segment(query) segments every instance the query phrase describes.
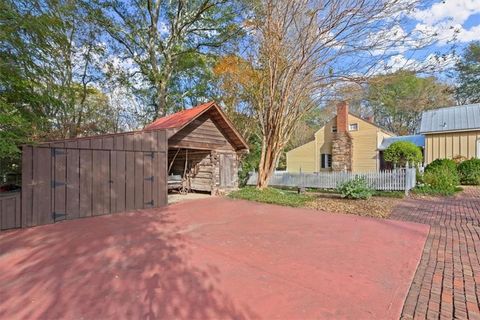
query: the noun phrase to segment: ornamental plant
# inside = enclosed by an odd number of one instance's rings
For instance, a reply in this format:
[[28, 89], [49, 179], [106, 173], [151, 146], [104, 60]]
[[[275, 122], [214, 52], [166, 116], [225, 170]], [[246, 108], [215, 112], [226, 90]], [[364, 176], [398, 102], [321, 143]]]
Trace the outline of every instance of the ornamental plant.
[[472, 158], [472, 159], [464, 161], [458, 165], [458, 172], [461, 183], [467, 185], [480, 185], [480, 159]]
[[365, 178], [357, 176], [353, 179], [340, 184], [337, 188], [337, 190], [341, 195], [342, 198], [357, 199], [369, 199], [373, 195], [374, 191], [368, 184]]
[[405, 167], [407, 163], [412, 164], [416, 166], [422, 162], [423, 158], [422, 153], [420, 148], [411, 142], [405, 141], [398, 141], [391, 144], [384, 152], [384, 159], [397, 165], [401, 167]]
[[425, 168], [425, 174], [430, 173], [433, 175], [445, 175], [447, 170], [452, 180], [452, 183], [456, 185], [460, 184], [460, 180], [459, 175], [457, 171], [457, 165], [454, 160], [448, 159], [437, 159], [428, 164]]

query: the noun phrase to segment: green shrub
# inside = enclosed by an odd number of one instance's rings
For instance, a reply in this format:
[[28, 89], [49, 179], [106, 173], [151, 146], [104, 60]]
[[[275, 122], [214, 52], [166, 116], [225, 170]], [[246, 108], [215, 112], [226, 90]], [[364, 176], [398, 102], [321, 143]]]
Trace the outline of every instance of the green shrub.
[[244, 187], [236, 191], [229, 193], [229, 198], [241, 199], [279, 205], [295, 207], [300, 207], [304, 206], [307, 202], [313, 201], [314, 197], [307, 194], [299, 194], [292, 190], [283, 190], [269, 187], [262, 190], [257, 189], [256, 187]]
[[458, 176], [456, 172], [452, 172], [447, 166], [437, 166], [430, 169], [424, 173], [423, 178], [423, 184], [418, 186], [416, 189], [416, 193], [432, 194], [447, 195], [451, 195], [455, 193], [458, 182]]
[[384, 152], [384, 159], [402, 167], [405, 167], [407, 163], [410, 164], [417, 165], [422, 162], [423, 158], [422, 154], [421, 149], [412, 142], [404, 141], [398, 141], [391, 144]]
[[425, 170], [424, 179], [428, 172], [433, 173], [428, 176], [432, 177], [433, 175], [448, 175], [444, 171], [449, 171], [448, 176], [451, 178], [454, 185], [458, 185], [460, 183], [460, 179], [457, 170], [457, 165], [454, 160], [448, 159], [436, 159], [426, 166]]
[[472, 159], [463, 161], [463, 162], [458, 165], [458, 171], [460, 179], [461, 184], [472, 185], [479, 185], [480, 183], [480, 159], [476, 159], [474, 158]]
[[342, 198], [359, 199], [368, 199], [374, 194], [374, 190], [369, 186], [365, 178], [361, 177], [356, 177], [353, 179], [345, 182], [341, 184], [337, 187], [337, 191], [340, 193]]

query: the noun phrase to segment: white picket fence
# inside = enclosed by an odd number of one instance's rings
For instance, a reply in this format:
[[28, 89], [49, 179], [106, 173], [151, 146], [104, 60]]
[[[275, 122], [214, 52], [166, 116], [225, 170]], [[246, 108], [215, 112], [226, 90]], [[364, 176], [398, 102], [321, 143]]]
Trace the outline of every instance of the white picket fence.
[[[341, 172], [300, 173], [291, 173], [287, 172], [275, 173], [269, 178], [269, 185], [273, 186], [290, 187], [300, 187], [326, 189], [333, 189], [343, 182], [348, 181], [357, 177], [363, 177], [372, 188], [376, 190], [393, 191], [407, 191], [416, 186], [416, 170], [413, 168], [399, 169], [380, 171], [367, 172], [363, 173]], [[257, 172], [251, 172], [246, 185], [256, 185], [258, 176]]]

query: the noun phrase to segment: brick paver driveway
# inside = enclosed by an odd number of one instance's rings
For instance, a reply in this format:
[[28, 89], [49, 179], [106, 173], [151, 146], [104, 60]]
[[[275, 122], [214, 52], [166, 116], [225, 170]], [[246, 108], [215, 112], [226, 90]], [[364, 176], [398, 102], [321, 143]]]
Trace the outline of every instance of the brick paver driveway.
[[403, 202], [394, 210], [393, 219], [423, 223], [431, 226], [429, 235], [420, 264], [418, 268], [403, 309], [402, 315], [404, 319], [455, 319], [480, 319], [479, 305], [480, 287], [480, 188], [466, 187], [464, 192], [454, 197], [430, 199], [410, 199]]
[[429, 226], [414, 223], [366, 218], [349, 215], [322, 214], [314, 210], [290, 208], [217, 198], [175, 204], [167, 208], [62, 222], [58, 224], [8, 232], [0, 234], [0, 319], [216, 319], [398, 319], [422, 252], [428, 233]]

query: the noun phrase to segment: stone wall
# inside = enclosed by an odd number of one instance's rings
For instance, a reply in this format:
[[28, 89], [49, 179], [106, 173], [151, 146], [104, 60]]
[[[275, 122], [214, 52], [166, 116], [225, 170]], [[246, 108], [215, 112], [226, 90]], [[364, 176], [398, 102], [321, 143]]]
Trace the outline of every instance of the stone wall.
[[353, 147], [352, 138], [348, 130], [348, 118], [349, 110], [347, 102], [342, 102], [337, 105], [337, 113], [336, 120], [337, 132], [333, 134], [332, 145], [332, 171], [351, 171], [352, 169]]
[[353, 144], [351, 135], [347, 132], [338, 132], [334, 133], [332, 143], [332, 171], [351, 171], [352, 169], [353, 148]]

